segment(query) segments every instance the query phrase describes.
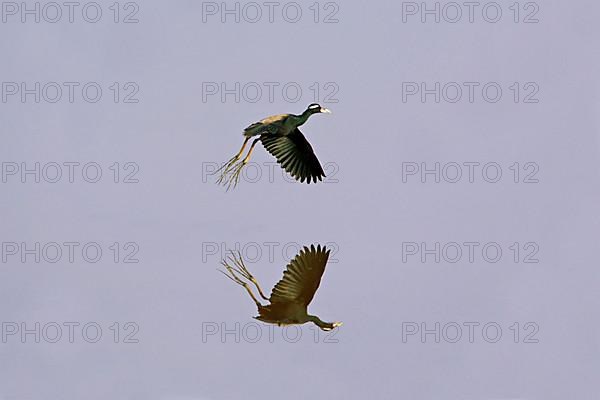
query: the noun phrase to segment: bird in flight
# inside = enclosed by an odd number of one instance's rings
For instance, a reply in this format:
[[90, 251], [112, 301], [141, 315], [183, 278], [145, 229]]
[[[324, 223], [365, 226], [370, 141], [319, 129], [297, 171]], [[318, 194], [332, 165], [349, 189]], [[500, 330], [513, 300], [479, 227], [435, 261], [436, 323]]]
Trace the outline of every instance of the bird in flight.
[[[308, 314], [307, 308], [319, 286], [330, 252], [324, 247], [311, 245], [311, 247], [304, 247], [287, 266], [282, 278], [274, 287], [269, 298], [265, 296], [257, 281], [247, 269], [239, 252], [237, 258], [234, 252], [225, 260], [221, 261], [227, 272], [219, 270], [231, 280], [245, 288], [257, 306], [259, 315], [254, 318], [267, 323], [282, 325], [303, 324], [311, 321], [324, 331], [329, 331], [342, 325], [342, 322], [324, 322], [319, 317]], [[249, 282], [255, 285], [262, 299], [269, 301], [269, 305], [263, 305], [257, 300], [250, 287]]]
[[[260, 141], [269, 153], [273, 155], [282, 168], [299, 181], [308, 183], [321, 181], [325, 174], [309, 143], [298, 128], [306, 122], [311, 115], [319, 113], [331, 113], [331, 111], [313, 102], [301, 115], [287, 114], [282, 114], [270, 116], [248, 126], [243, 133], [245, 139], [239, 152], [214, 173], [220, 173], [217, 183], [229, 188], [237, 186], [242, 169], [248, 162], [256, 143]], [[249, 140], [254, 136], [258, 136], [252, 143], [246, 157], [241, 160], [244, 151]]]

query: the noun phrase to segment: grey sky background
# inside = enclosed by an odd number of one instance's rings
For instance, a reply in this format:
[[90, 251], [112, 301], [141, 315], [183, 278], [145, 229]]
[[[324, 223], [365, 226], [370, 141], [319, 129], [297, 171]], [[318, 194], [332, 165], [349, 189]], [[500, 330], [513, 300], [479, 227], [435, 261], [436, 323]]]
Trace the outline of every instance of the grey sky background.
[[[6, 254], [0, 266], [0, 313], [5, 339], [0, 344], [0, 399], [168, 399], [305, 398], [518, 399], [595, 399], [598, 392], [599, 345], [597, 248], [600, 190], [598, 184], [598, 3], [591, 1], [538, 1], [537, 23], [513, 23], [512, 2], [498, 2], [504, 14], [498, 23], [485, 22], [478, 7], [472, 24], [465, 14], [458, 23], [420, 21], [420, 15], [402, 17], [402, 2], [339, 2], [338, 23], [314, 23], [310, 3], [302, 4], [303, 15], [299, 23], [287, 23], [276, 8], [275, 22], [221, 22], [218, 15], [202, 20], [202, 2], [139, 2], [138, 24], [113, 23], [110, 2], [101, 2], [103, 18], [95, 24], [85, 22], [77, 10], [74, 23], [20, 22], [17, 14], [0, 23], [0, 76], [3, 83], [96, 82], [104, 89], [99, 102], [87, 103], [76, 90], [73, 104], [64, 98], [56, 103], [10, 95], [0, 105], [0, 162], [5, 163], [99, 163], [103, 174], [99, 183], [87, 183], [76, 173], [74, 182], [38, 183], [9, 174], [1, 184], [2, 243], [98, 242], [104, 253], [98, 263], [85, 262], [78, 251], [72, 264], [65, 253], [57, 264]], [[257, 313], [248, 295], [217, 272], [221, 251], [237, 244], [250, 251], [257, 242], [263, 255], [247, 265], [269, 292], [296, 251], [293, 244], [330, 243], [336, 251], [309, 311], [328, 321], [344, 321], [331, 344], [305, 324], [297, 344], [284, 340], [277, 326], [271, 343], [266, 325], [257, 343], [218, 334], [202, 338], [208, 324], [246, 327]], [[318, 100], [334, 114], [313, 116], [302, 129], [322, 163], [330, 165], [336, 181], [311, 185], [286, 182], [277, 166], [274, 180], [242, 181], [236, 190], [226, 192], [205, 172], [216, 163], [224, 162], [240, 148], [242, 128], [266, 116], [283, 112], [301, 113], [314, 99], [310, 87], [317, 81], [322, 89]], [[203, 102], [203, 82], [228, 83], [296, 82], [304, 91], [298, 102], [286, 101], [277, 88], [273, 103], [265, 95], [257, 102], [210, 96]], [[498, 163], [503, 173], [497, 184], [484, 181], [478, 168], [472, 184], [464, 174], [457, 184], [409, 175], [403, 183], [403, 163], [425, 163], [431, 168], [436, 163]], [[8, 323], [35, 325], [96, 322], [104, 332], [98, 343], [88, 343], [77, 329], [71, 344], [65, 327], [58, 343], [7, 334]], [[403, 102], [403, 83], [481, 82], [472, 104], [465, 96], [456, 103], [416, 95]], [[465, 255], [456, 263], [403, 254], [403, 242], [435, 244], [479, 242], [473, 263]], [[463, 335], [456, 343], [419, 334], [402, 338], [409, 323], [460, 324]], [[112, 83], [123, 84], [136, 82], [138, 103], [113, 102]], [[110, 166], [119, 161], [122, 182], [127, 161], [138, 165], [137, 183], [114, 183]], [[138, 263], [123, 263], [124, 248], [115, 264], [109, 245], [136, 242]], [[481, 98], [481, 86], [495, 81], [504, 91], [496, 104]], [[495, 264], [481, 258], [481, 246], [496, 241], [504, 253]], [[481, 326], [493, 322], [502, 328], [500, 340], [491, 344], [482, 337]], [[127, 321], [137, 323], [136, 343], [122, 343]], [[523, 103], [528, 81], [538, 86], [537, 103]], [[324, 102], [326, 82], [338, 85], [337, 102]], [[259, 145], [252, 158], [258, 165], [275, 160]], [[536, 183], [523, 183], [528, 161], [537, 164]], [[537, 244], [536, 263], [523, 263], [528, 242]], [[464, 322], [480, 323], [471, 344]], [[515, 104], [510, 85], [520, 82], [520, 100]], [[517, 264], [509, 247], [517, 241], [521, 248]], [[538, 343], [525, 343], [527, 322]], [[519, 183], [514, 183], [511, 165], [519, 162]], [[119, 343], [114, 343], [112, 324], [119, 321]], [[267, 256], [269, 242], [276, 242], [273, 258]], [[510, 327], [519, 322], [518, 344]], [[521, 1], [520, 19], [530, 12]], [[216, 242], [219, 255], [206, 251]]]

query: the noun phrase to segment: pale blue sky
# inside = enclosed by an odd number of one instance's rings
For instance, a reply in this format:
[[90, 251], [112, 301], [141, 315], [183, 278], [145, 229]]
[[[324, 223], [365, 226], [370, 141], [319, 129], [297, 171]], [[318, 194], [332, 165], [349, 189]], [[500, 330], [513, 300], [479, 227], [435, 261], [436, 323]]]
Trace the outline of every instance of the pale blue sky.
[[[592, 399], [598, 392], [599, 331], [597, 286], [598, 187], [598, 3], [591, 1], [560, 2], [538, 1], [537, 24], [516, 23], [509, 2], [502, 2], [503, 17], [498, 23], [487, 23], [475, 9], [475, 21], [421, 23], [418, 15], [402, 17], [402, 2], [342, 2], [336, 14], [339, 23], [316, 23], [308, 2], [298, 23], [288, 23], [276, 12], [274, 23], [221, 22], [217, 15], [202, 20], [202, 2], [140, 2], [136, 24], [115, 23], [108, 1], [98, 24], [87, 23], [75, 9], [75, 22], [23, 23], [5, 10], [6, 22], [0, 23], [0, 72], [7, 100], [0, 104], [0, 161], [5, 163], [97, 162], [104, 173], [99, 183], [86, 183], [78, 174], [74, 183], [21, 183], [17, 174], [0, 183], [2, 243], [98, 242], [104, 257], [96, 264], [83, 260], [37, 263], [11, 256], [0, 265], [0, 314], [5, 334], [11, 323], [98, 323], [104, 334], [98, 343], [63, 338], [56, 343], [11, 335], [0, 346], [0, 399], [200, 399], [285, 398], [530, 399]], [[282, 339], [282, 330], [275, 327], [273, 343], [265, 337], [254, 343], [201, 335], [208, 324], [249, 324], [256, 311], [247, 295], [217, 272], [219, 256], [202, 254], [208, 243], [245, 244], [279, 242], [274, 258], [248, 264], [267, 291], [280, 278], [287, 260], [280, 250], [285, 244], [335, 243], [337, 263], [330, 263], [310, 310], [326, 321], [343, 320], [336, 343], [314, 343], [310, 326], [302, 326], [303, 339], [293, 344]], [[339, 183], [290, 184], [277, 175], [275, 181], [243, 182], [230, 193], [204, 178], [205, 163], [226, 162], [241, 146], [243, 128], [266, 115], [303, 111], [313, 100], [313, 83], [320, 84], [320, 99], [334, 114], [313, 116], [302, 129], [322, 163], [334, 165]], [[478, 175], [473, 183], [421, 183], [417, 176], [402, 183], [403, 162], [428, 165], [473, 162], [499, 164], [503, 178], [492, 185]], [[497, 103], [486, 102], [476, 90], [475, 102], [421, 101], [417, 94], [403, 103], [402, 82], [449, 83], [498, 83], [504, 94]], [[401, 257], [404, 243], [498, 243], [504, 256], [498, 261], [421, 262], [418, 256]], [[104, 92], [97, 104], [84, 101], [78, 88], [73, 103], [40, 101], [7, 94], [11, 82], [35, 83], [96, 82]], [[294, 104], [276, 90], [274, 101], [208, 97], [204, 103], [202, 88], [205, 82], [298, 84], [304, 96]], [[458, 343], [411, 336], [403, 343], [403, 323], [428, 324], [498, 323], [504, 333], [497, 343], [487, 343], [479, 333], [470, 344], [466, 327]], [[513, 183], [513, 163], [537, 165], [537, 183]], [[114, 322], [118, 322], [121, 342], [126, 321], [137, 323], [139, 343], [113, 343]], [[136, 163], [138, 184], [113, 183], [115, 161], [123, 181], [126, 162]], [[137, 243], [139, 264], [121, 262], [131, 249], [121, 249], [115, 264], [112, 244]], [[536, 244], [538, 264], [521, 262], [532, 248], [520, 250], [518, 264], [513, 261], [515, 242]], [[523, 343], [528, 322], [535, 323], [537, 343]], [[328, 81], [335, 85], [337, 103], [323, 102]], [[260, 164], [274, 161], [259, 145], [253, 159]], [[537, 104], [522, 102], [535, 83]], [[121, 102], [136, 86], [138, 103]], [[519, 101], [514, 103], [514, 81], [520, 84]], [[119, 103], [114, 103], [114, 82], [119, 82]], [[514, 322], [519, 322], [519, 343], [514, 343]], [[120, 10], [119, 20], [135, 9]], [[534, 11], [521, 8], [520, 19]], [[320, 18], [336, 9], [321, 9]]]

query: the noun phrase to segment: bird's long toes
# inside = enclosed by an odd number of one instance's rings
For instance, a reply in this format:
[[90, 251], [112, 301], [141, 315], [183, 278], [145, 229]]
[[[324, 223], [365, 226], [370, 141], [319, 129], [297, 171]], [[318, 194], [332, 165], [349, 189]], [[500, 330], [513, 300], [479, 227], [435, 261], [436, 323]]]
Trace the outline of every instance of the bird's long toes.
[[235, 263], [237, 267], [247, 275], [250, 275], [249, 272], [245, 266], [242, 259], [241, 254], [238, 254], [237, 258], [235, 255], [232, 256]]
[[236, 155], [230, 159], [219, 168], [215, 171], [214, 170], [213, 174], [216, 174], [222, 171], [225, 172], [229, 169], [230, 169], [233, 164], [240, 158]]
[[233, 187], [234, 188], [238, 185], [240, 178], [241, 173], [245, 164], [244, 162], [238, 162], [238, 163], [231, 167], [229, 172], [228, 170], [227, 172], [229, 175], [227, 184], [227, 188], [228, 190]]
[[237, 272], [245, 278], [251, 281], [254, 281], [254, 277], [244, 268], [243, 267], [237, 269]]
[[254, 283], [258, 282], [256, 280], [250, 272], [243, 266], [242, 267], [242, 272], [245, 277], [252, 282]]
[[244, 272], [244, 276], [250, 281], [254, 283], [256, 283], [256, 279], [246, 270]]
[[235, 173], [239, 170], [237, 164], [241, 164], [239, 161], [240, 156], [235, 156], [213, 173], [214, 174], [220, 173], [219, 177], [216, 182], [218, 185], [222, 185], [227, 187], [227, 189], [237, 184], [235, 181]]
[[242, 286], [246, 286], [247, 284], [231, 271], [230, 272], [233, 278], [231, 279], [233, 280]]
[[232, 186], [234, 178], [234, 176], [232, 172], [228, 170], [224, 175], [223, 185], [226, 186], [227, 190], [229, 190]]
[[228, 173], [227, 169], [226, 169], [222, 171], [219, 177], [216, 182], [216, 183], [220, 185], [226, 183], [228, 177]]

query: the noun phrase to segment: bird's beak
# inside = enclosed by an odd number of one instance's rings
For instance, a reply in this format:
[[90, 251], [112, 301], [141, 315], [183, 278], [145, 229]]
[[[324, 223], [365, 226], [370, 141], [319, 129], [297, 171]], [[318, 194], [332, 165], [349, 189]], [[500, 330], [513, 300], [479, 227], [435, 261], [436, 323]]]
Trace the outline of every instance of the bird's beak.
[[331, 115], [331, 111], [329, 109], [322, 107], [320, 110], [321, 113], [330, 113]]

